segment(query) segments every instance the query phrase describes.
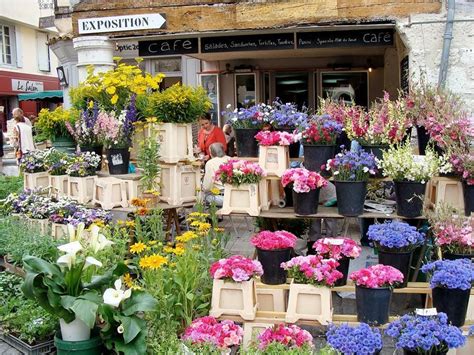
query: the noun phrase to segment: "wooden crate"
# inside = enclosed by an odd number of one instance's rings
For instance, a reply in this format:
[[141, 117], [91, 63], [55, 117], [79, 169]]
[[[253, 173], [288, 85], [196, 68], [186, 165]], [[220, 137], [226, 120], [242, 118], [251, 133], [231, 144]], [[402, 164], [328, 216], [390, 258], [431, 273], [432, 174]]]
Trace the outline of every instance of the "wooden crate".
[[259, 146], [259, 158], [258, 162], [261, 167], [265, 170], [268, 176], [272, 176], [281, 177], [285, 171], [289, 168], [290, 159], [289, 158], [289, 150], [288, 146]]
[[224, 200], [222, 209], [220, 211], [221, 214], [226, 215], [233, 213], [246, 213], [252, 216], [259, 216], [262, 207], [259, 190], [259, 184], [255, 183], [256, 184], [243, 184], [239, 186], [235, 186], [228, 184], [224, 184]]
[[299, 284], [292, 282], [290, 286], [288, 303], [288, 307], [286, 311], [285, 321], [289, 323], [294, 323], [300, 319], [317, 321], [321, 324], [326, 325], [332, 321], [332, 315], [333, 311], [331, 289], [323, 286], [319, 287], [313, 285], [303, 284]]
[[120, 206], [124, 208], [128, 207], [127, 193], [126, 182], [122, 180], [112, 177], [106, 177], [104, 178], [96, 178], [94, 186], [92, 203], [100, 205], [104, 209], [109, 210], [114, 208]]
[[78, 203], [85, 204], [92, 200], [94, 191], [94, 183], [97, 176], [77, 177], [73, 177], [69, 176], [68, 181], [68, 196], [72, 199], [77, 201]]
[[67, 196], [68, 192], [68, 175], [49, 175], [49, 184], [53, 189], [53, 191], [58, 197]]
[[428, 191], [428, 198], [430, 202], [435, 205], [442, 202], [450, 205], [455, 208], [462, 210], [464, 209], [464, 202], [463, 189], [461, 181], [457, 178], [439, 177], [433, 177], [430, 181]]
[[185, 161], [194, 161], [195, 159], [193, 153], [192, 128], [192, 124], [170, 123], [160, 123], [158, 124], [149, 125], [145, 130], [145, 137], [150, 137], [152, 128], [157, 132], [155, 133], [160, 144], [160, 161], [168, 164], [172, 164]]

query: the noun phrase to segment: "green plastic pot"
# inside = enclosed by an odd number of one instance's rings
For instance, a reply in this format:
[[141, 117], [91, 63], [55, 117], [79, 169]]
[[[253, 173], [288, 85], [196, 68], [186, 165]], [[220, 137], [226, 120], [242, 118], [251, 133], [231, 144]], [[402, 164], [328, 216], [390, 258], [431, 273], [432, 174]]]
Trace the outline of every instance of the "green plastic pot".
[[102, 355], [102, 339], [98, 336], [91, 337], [90, 339], [82, 341], [65, 341], [61, 339], [60, 332], [57, 332], [54, 339], [54, 342], [57, 349], [57, 355], [66, 355], [70, 354], [79, 355]]

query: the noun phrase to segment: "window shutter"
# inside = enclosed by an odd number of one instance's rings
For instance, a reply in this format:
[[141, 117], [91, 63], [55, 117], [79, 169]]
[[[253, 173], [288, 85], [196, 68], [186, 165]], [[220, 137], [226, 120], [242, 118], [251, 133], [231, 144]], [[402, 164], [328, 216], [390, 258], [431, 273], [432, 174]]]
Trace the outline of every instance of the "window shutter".
[[49, 47], [47, 44], [48, 38], [46, 33], [41, 32], [37, 32], [37, 49], [38, 65], [38, 69], [41, 71], [50, 72], [50, 66]]

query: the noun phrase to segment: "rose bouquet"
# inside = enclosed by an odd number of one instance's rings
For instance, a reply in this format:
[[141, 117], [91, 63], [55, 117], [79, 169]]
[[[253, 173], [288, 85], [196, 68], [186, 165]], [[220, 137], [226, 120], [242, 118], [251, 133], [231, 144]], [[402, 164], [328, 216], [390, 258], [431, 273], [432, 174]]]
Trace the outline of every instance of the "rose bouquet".
[[379, 264], [363, 269], [354, 272], [350, 275], [350, 279], [354, 281], [358, 286], [369, 288], [393, 287], [395, 284], [403, 282], [403, 275], [400, 271], [393, 267]]
[[367, 181], [371, 175], [376, 175], [376, 158], [372, 153], [368, 153], [362, 149], [355, 151], [350, 151], [344, 150], [342, 153], [338, 153], [335, 158], [328, 160], [327, 164], [325, 168], [332, 173], [336, 181]]
[[216, 181], [220, 181], [224, 184], [230, 184], [234, 186], [238, 186], [242, 184], [247, 184], [258, 183], [261, 179], [266, 174], [262, 168], [258, 164], [249, 162], [248, 161], [231, 159], [226, 163], [222, 164], [216, 172], [214, 178]]
[[412, 250], [423, 243], [425, 239], [424, 234], [417, 231], [416, 227], [409, 225], [407, 222], [395, 221], [387, 221], [384, 223], [371, 225], [368, 230], [367, 235], [370, 240], [374, 241], [379, 249], [386, 250], [395, 249], [400, 252]]
[[468, 259], [460, 259], [456, 260], [441, 260], [429, 263], [422, 267], [422, 272], [427, 273], [431, 275], [430, 286], [431, 288], [442, 287], [440, 288], [467, 290], [470, 289], [474, 280], [474, 264]]
[[321, 286], [333, 286], [337, 280], [343, 277], [343, 274], [337, 270], [339, 263], [333, 259], [323, 259], [323, 257], [318, 255], [311, 255], [307, 256], [301, 256], [295, 257], [288, 261], [281, 264], [281, 267], [288, 272], [289, 277], [293, 278], [296, 283], [309, 284]]
[[295, 325], [289, 325], [279, 324], [272, 327], [268, 328], [259, 335], [257, 339], [257, 349], [256, 354], [278, 354], [282, 353], [289, 354], [311, 354], [313, 346], [312, 342], [313, 338], [309, 332]]
[[50, 151], [44, 150], [35, 150], [33, 151], [29, 151], [23, 154], [22, 158], [21, 158], [19, 163], [19, 167], [22, 172], [31, 173], [43, 172], [47, 170], [46, 158]]
[[101, 160], [100, 156], [93, 152], [83, 152], [77, 154], [73, 159], [72, 157], [70, 164], [66, 170], [66, 173], [70, 176], [77, 177], [81, 177], [92, 176], [96, 174], [96, 169]]
[[327, 186], [328, 181], [319, 174], [313, 171], [308, 170], [303, 168], [292, 168], [287, 170], [286, 170], [282, 176], [282, 184], [285, 188], [289, 184], [293, 183], [293, 190], [298, 193], [302, 193], [319, 188]]
[[337, 136], [341, 133], [343, 128], [342, 124], [333, 119], [330, 115], [324, 114], [325, 115], [312, 117], [306, 126], [300, 126], [299, 130], [301, 130], [297, 136], [300, 140], [302, 144], [307, 145], [334, 145], [336, 141]]
[[244, 107], [230, 111], [230, 105], [227, 106], [227, 110], [222, 112], [222, 114], [226, 119], [227, 123], [231, 124], [235, 128], [254, 128], [261, 129], [265, 123], [270, 123], [273, 119], [273, 108], [271, 105], [267, 105], [262, 103], [248, 107]]
[[255, 138], [261, 146], [288, 146], [295, 142], [295, 136], [292, 134], [287, 132], [273, 131], [260, 131], [255, 137]]
[[461, 347], [465, 342], [465, 337], [460, 329], [448, 323], [448, 319], [445, 313], [438, 313], [437, 315], [427, 316], [415, 315], [407, 314], [396, 320], [390, 323], [384, 334], [393, 338], [396, 342], [396, 348], [419, 354], [445, 354], [449, 349]]
[[237, 282], [247, 281], [256, 276], [261, 276], [263, 272], [262, 266], [259, 261], [254, 260], [238, 255], [236, 255], [226, 259], [221, 259], [211, 265], [210, 272], [212, 278], [216, 279], [220, 279], [231, 280]]
[[328, 346], [331, 349], [337, 351], [338, 354], [374, 354], [381, 350], [383, 346], [382, 337], [379, 329], [372, 329], [368, 324], [362, 323], [358, 326], [352, 327], [347, 324], [342, 324], [338, 326], [331, 324], [328, 328], [326, 335]]
[[270, 116], [272, 125], [279, 128], [292, 128], [301, 126], [305, 126], [307, 124], [308, 114], [304, 111], [298, 111], [297, 105], [293, 103], [287, 103], [283, 104], [280, 100], [275, 100], [273, 103], [273, 108]]
[[292, 248], [296, 245], [297, 237], [293, 234], [289, 232], [283, 230], [274, 232], [268, 231], [262, 231], [252, 237], [251, 240], [252, 245], [262, 250], [272, 250], [281, 249]]
[[318, 239], [313, 245], [313, 247], [319, 256], [320, 255], [325, 259], [333, 259], [338, 260], [345, 257], [348, 258], [353, 259], [357, 258], [360, 254], [361, 248], [355, 241], [350, 238], [344, 237], [337, 238], [324, 238]]

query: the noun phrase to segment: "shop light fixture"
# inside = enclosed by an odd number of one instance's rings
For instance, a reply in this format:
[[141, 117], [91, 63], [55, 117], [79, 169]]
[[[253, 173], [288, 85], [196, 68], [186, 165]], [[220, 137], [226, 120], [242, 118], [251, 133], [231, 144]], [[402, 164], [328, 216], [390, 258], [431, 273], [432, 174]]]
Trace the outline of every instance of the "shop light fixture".
[[289, 85], [302, 84], [306, 82], [303, 80], [281, 80], [283, 81], [278, 81], [277, 84], [284, 85]]

